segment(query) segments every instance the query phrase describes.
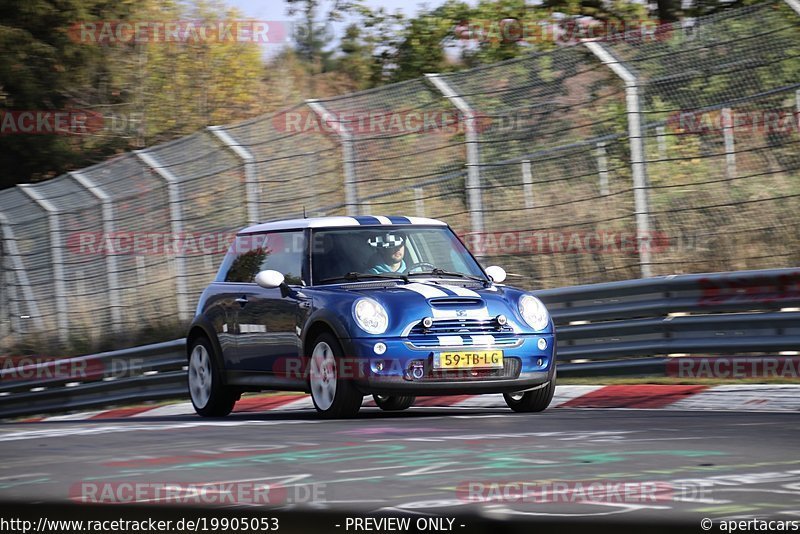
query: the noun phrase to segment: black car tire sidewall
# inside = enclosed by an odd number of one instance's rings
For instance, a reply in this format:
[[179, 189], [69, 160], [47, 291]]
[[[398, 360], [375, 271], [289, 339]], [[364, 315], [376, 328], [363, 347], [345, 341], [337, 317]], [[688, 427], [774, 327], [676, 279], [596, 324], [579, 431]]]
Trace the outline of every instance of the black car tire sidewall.
[[389, 396], [373, 395], [374, 402], [381, 410], [388, 411], [401, 411], [407, 409], [412, 406], [416, 399], [416, 396]]
[[516, 400], [511, 397], [512, 394], [503, 394], [504, 399], [509, 408], [516, 412], [522, 413], [539, 412], [544, 411], [550, 404], [553, 398], [555, 392], [557, 371], [556, 373], [555, 363], [548, 383], [543, 387], [530, 391], [524, 392], [521, 399]]

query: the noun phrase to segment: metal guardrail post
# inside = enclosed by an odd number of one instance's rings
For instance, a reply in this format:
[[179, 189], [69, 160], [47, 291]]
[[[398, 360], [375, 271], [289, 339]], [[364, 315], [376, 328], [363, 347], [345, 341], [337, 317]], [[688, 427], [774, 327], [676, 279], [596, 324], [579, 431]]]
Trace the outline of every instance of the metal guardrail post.
[[601, 196], [605, 196], [609, 195], [609, 182], [606, 146], [604, 142], [598, 142], [596, 146], [598, 151], [596, 151], [599, 181], [599, 188]]
[[323, 128], [328, 124], [339, 135], [342, 147], [343, 159], [345, 206], [347, 215], [358, 215], [358, 197], [356, 181], [355, 162], [355, 158], [352, 133], [331, 114], [325, 108], [318, 100], [306, 100], [306, 103], [313, 112], [318, 116]]
[[471, 223], [471, 231], [477, 233], [482, 233], [484, 229], [482, 195], [480, 173], [480, 160], [477, 124], [477, 117], [469, 104], [453, 90], [447, 82], [438, 74], [426, 74], [427, 79], [464, 115], [465, 124], [467, 179], [466, 190]]
[[208, 131], [219, 139], [228, 148], [244, 162], [245, 182], [246, 206], [248, 225], [254, 225], [260, 222], [258, 206], [258, 194], [257, 171], [255, 159], [250, 150], [237, 141], [225, 130], [223, 126], [208, 126]]
[[47, 212], [50, 234], [53, 276], [58, 332], [59, 340], [63, 343], [67, 342], [69, 332], [68, 323], [69, 318], [66, 299], [66, 283], [64, 274], [63, 243], [61, 232], [59, 214], [57, 208], [29, 184], [20, 184], [18, 188]]
[[12, 328], [16, 322], [16, 334], [23, 333], [20, 321], [23, 317], [19, 305], [19, 296], [16, 292], [16, 287], [21, 287], [27, 306], [28, 313], [38, 329], [44, 329], [43, 319], [32, 291], [32, 288], [17, 245], [17, 241], [12, 228], [7, 218], [4, 214], [0, 214], [0, 227], [2, 227], [2, 238], [4, 242], [4, 246], [5, 254], [13, 264], [13, 273], [16, 283], [14, 287], [14, 310], [15, 316], [12, 322]]
[[591, 40], [587, 40], [582, 43], [604, 64], [610, 68], [625, 84], [627, 114], [628, 120], [628, 133], [630, 146], [637, 231], [637, 241], [641, 276], [646, 278], [652, 276], [651, 246], [649, 242], [651, 237], [650, 228], [647, 178], [646, 173], [645, 150], [642, 123], [640, 85], [636, 76], [618, 60], [599, 42]]
[[534, 208], [534, 196], [533, 179], [530, 160], [523, 160], [522, 165], [523, 191], [525, 206], [527, 209]]
[[[114, 223], [114, 213], [113, 202], [109, 194], [104, 191], [86, 175], [79, 172], [68, 172], [69, 176], [90, 192], [101, 203], [103, 224], [104, 241], [111, 239], [115, 230]], [[109, 292], [111, 323], [113, 332], [122, 332], [122, 327], [121, 303], [117, 261], [116, 255], [107, 250], [105, 259]]]
[[[181, 239], [183, 232], [182, 200], [178, 178], [170, 171], [161, 165], [155, 157], [143, 150], [137, 150], [133, 152], [150, 168], [167, 182], [170, 208], [171, 227], [174, 239]], [[188, 284], [186, 262], [183, 254], [176, 254], [175, 259], [177, 304], [179, 320], [186, 321], [191, 319], [188, 303]]]

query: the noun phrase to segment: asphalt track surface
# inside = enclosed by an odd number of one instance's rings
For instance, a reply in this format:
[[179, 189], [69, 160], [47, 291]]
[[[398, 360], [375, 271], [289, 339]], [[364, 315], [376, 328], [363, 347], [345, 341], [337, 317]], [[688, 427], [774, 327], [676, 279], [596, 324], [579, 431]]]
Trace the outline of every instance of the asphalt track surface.
[[[162, 483], [224, 483], [280, 485], [272, 505], [280, 510], [346, 511], [367, 515], [420, 514], [443, 516], [472, 513], [492, 520], [579, 519], [698, 522], [703, 518], [771, 518], [800, 521], [800, 421], [797, 414], [563, 408], [538, 414], [515, 414], [504, 409], [428, 408], [419, 407], [397, 414], [366, 407], [354, 420], [321, 421], [313, 411], [241, 413], [213, 420], [190, 416], [128, 418], [115, 420], [8, 423], [0, 425], [0, 501], [47, 503], [67, 501], [84, 491], [87, 483], [111, 486], [124, 482], [151, 485]], [[639, 490], [625, 498], [610, 494], [588, 501], [579, 491], [593, 482], [634, 484]], [[551, 481], [567, 482], [567, 489], [547, 485]], [[533, 487], [547, 490], [543, 493], [520, 493]], [[220, 505], [252, 508], [249, 502]], [[657, 482], [655, 499], [647, 487]]]

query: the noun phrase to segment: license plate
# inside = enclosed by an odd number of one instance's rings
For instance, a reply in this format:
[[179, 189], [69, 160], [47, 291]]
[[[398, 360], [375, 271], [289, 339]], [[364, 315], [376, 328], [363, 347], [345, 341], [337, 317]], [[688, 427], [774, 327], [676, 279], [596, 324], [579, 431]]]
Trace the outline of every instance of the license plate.
[[434, 354], [433, 368], [438, 369], [480, 368], [503, 368], [503, 351], [458, 351], [456, 352], [443, 352]]

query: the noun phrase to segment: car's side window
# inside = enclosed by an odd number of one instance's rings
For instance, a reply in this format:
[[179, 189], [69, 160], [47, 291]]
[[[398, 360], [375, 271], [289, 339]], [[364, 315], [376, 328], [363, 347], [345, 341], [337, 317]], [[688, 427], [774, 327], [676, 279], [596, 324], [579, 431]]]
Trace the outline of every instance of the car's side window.
[[235, 259], [231, 263], [225, 276], [225, 282], [253, 283], [257, 273], [264, 270], [274, 270], [282, 273], [288, 284], [301, 284], [304, 252], [304, 235], [302, 231], [292, 231], [288, 232], [277, 232], [266, 234], [258, 234], [237, 236], [234, 246]]

